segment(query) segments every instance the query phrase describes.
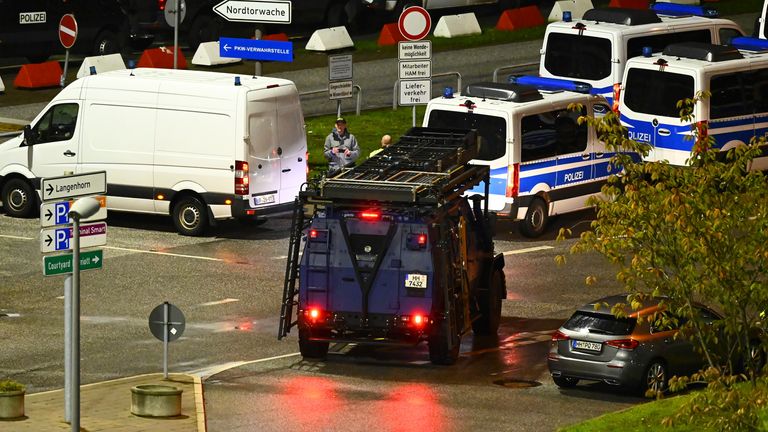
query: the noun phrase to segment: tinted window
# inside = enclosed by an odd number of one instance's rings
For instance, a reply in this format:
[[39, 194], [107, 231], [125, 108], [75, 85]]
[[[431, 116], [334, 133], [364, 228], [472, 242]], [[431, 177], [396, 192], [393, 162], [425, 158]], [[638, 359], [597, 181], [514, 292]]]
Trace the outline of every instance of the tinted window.
[[587, 143], [587, 123], [579, 125], [577, 120], [584, 112], [573, 111], [564, 109], [526, 116], [521, 121], [521, 161], [525, 162], [571, 153], [585, 151]]
[[429, 127], [458, 129], [476, 129], [481, 138], [481, 150], [478, 159], [485, 160], [494, 160], [506, 155], [506, 120], [500, 117], [484, 115], [479, 115], [469, 112], [459, 112], [435, 110], [430, 112], [428, 124]]
[[545, 69], [556, 76], [580, 79], [598, 80], [609, 76], [611, 72], [611, 64], [612, 54], [611, 43], [608, 39], [572, 34], [551, 33], [548, 37], [545, 58]]
[[735, 29], [729, 28], [721, 28], [719, 31], [719, 39], [721, 45], [729, 45], [734, 37], [738, 37], [743, 36], [742, 33]]
[[648, 46], [652, 47], [652, 52], [661, 52], [668, 45], [672, 43], [687, 42], [693, 42], [712, 43], [712, 36], [710, 30], [699, 30], [674, 33], [668, 33], [637, 37], [628, 40], [627, 45], [627, 53], [626, 58], [630, 58], [642, 55], [642, 48]]
[[589, 329], [594, 333], [614, 335], [628, 335], [632, 333], [636, 324], [637, 320], [632, 318], [618, 318], [612, 315], [595, 313], [590, 312], [577, 311], [572, 316], [562, 327], [574, 331], [580, 331], [583, 329]]
[[639, 69], [633, 68], [628, 72], [624, 88], [624, 104], [634, 112], [667, 117], [679, 118], [679, 110], [676, 105], [678, 101], [694, 97], [694, 77], [656, 70]]
[[77, 104], [61, 104], [53, 107], [47, 112], [34, 127], [32, 131], [36, 138], [36, 142], [42, 143], [66, 140], [71, 139], [74, 133], [79, 107]]
[[747, 115], [751, 115], [754, 111], [754, 92], [753, 73], [747, 72], [742, 72], [738, 73], [733, 73], [712, 77], [710, 84], [711, 99], [710, 106], [710, 118], [713, 119]]

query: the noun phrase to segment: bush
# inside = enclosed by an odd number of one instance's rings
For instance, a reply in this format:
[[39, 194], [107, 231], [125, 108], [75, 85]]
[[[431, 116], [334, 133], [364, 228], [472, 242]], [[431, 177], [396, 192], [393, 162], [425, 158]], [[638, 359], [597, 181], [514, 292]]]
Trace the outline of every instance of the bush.
[[6, 392], [23, 391], [25, 390], [25, 386], [15, 381], [7, 379], [8, 380], [0, 380], [0, 393]]

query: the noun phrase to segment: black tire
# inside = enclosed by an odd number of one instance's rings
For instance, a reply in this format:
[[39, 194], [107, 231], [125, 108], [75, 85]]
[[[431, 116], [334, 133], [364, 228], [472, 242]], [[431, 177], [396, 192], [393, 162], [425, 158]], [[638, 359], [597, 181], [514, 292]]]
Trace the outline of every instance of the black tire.
[[208, 226], [208, 217], [207, 208], [205, 204], [195, 197], [188, 196], [180, 199], [173, 207], [172, 215], [175, 227], [180, 234], [188, 236], [201, 236]]
[[477, 300], [480, 317], [472, 322], [472, 326], [474, 335], [494, 335], [498, 333], [498, 329], [500, 325], [502, 304], [502, 292], [505, 288], [504, 275], [501, 270], [496, 270], [492, 273], [489, 289], [478, 296]]
[[189, 28], [187, 36], [187, 40], [190, 50], [196, 51], [200, 43], [219, 40], [222, 32], [222, 23], [217, 19], [211, 15], [203, 14], [195, 18]]
[[3, 207], [6, 213], [10, 216], [22, 218], [33, 216], [36, 207], [37, 199], [36, 193], [33, 187], [27, 181], [16, 178], [12, 178], [5, 183], [2, 189], [2, 197]]
[[639, 388], [641, 395], [645, 395], [649, 391], [657, 393], [666, 391], [669, 378], [666, 364], [662, 361], [657, 359], [651, 362], [646, 368], [641, 379]]
[[524, 219], [520, 223], [520, 229], [522, 234], [529, 238], [535, 238], [540, 236], [545, 232], [549, 218], [547, 205], [543, 199], [539, 198], [534, 198], [529, 206]]
[[552, 378], [554, 382], [558, 387], [563, 388], [573, 388], [578, 384], [579, 380], [578, 378], [563, 376], [555, 377], [553, 376]]
[[301, 355], [306, 359], [320, 360], [324, 360], [327, 356], [329, 348], [329, 342], [315, 341], [310, 341], [308, 331], [304, 330], [299, 330], [299, 346]]
[[94, 41], [93, 55], [98, 56], [119, 53], [121, 52], [121, 45], [118, 36], [114, 33], [108, 30], [103, 30]]
[[[460, 348], [460, 338], [456, 331], [453, 330], [447, 320], [442, 320], [439, 324], [438, 330], [429, 336], [428, 343], [430, 361], [434, 364], [439, 365], [454, 365], [458, 359]], [[449, 342], [453, 346], [449, 349]]]

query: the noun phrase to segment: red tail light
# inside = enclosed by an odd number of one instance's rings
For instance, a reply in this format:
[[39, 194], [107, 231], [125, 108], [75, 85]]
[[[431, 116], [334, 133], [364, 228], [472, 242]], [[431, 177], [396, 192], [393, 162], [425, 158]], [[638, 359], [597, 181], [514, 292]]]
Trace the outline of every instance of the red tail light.
[[568, 340], [570, 339], [569, 336], [565, 335], [565, 334], [558, 330], [552, 336], [552, 341], [557, 341]]
[[379, 220], [381, 217], [381, 213], [377, 211], [373, 211], [369, 210], [370, 211], [365, 211], [360, 213], [360, 218], [364, 220], [368, 220], [370, 221], [375, 220]]
[[305, 316], [313, 323], [315, 323], [319, 321], [323, 318], [323, 312], [320, 308], [314, 307], [313, 307], [304, 311]]
[[506, 190], [506, 197], [510, 198], [517, 197], [519, 192], [520, 174], [520, 170], [519, 163], [516, 163], [508, 167], [508, 178]]
[[427, 240], [427, 238], [426, 234], [419, 234], [417, 240], [418, 245], [423, 247], [426, 246]]
[[241, 161], [235, 161], [235, 167], [234, 186], [235, 194], [240, 195], [249, 195], [249, 166], [247, 162]]
[[416, 314], [412, 315], [405, 315], [401, 316], [401, 321], [412, 327], [421, 328], [427, 324], [428, 320], [428, 316], [420, 314]]
[[639, 341], [632, 339], [621, 339], [619, 340], [613, 340], [605, 342], [606, 345], [612, 346], [621, 349], [629, 350], [633, 350], [639, 346]]
[[318, 234], [318, 231], [314, 229], [311, 229], [309, 233], [310, 238], [314, 239], [317, 238]]
[[160, 11], [163, 11], [165, 8], [166, 4], [166, 0], [158, 0], [158, 7]]

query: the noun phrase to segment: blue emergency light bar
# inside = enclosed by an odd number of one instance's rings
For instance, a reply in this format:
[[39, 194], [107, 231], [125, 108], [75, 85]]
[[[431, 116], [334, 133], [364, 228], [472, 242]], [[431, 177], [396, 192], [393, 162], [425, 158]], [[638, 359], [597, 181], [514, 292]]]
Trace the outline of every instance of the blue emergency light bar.
[[758, 38], [750, 37], [733, 37], [730, 43], [734, 48], [742, 50], [757, 51], [764, 51], [768, 50], [768, 40]]
[[555, 78], [551, 78], [535, 76], [515, 76], [513, 75], [508, 77], [508, 82], [513, 84], [533, 86], [541, 90], [557, 91], [558, 90], [570, 91], [582, 93], [591, 93], [592, 87], [590, 84], [581, 82]]
[[689, 16], [691, 15], [711, 18], [715, 18], [719, 16], [719, 12], [714, 8], [707, 6], [699, 6], [670, 3], [657, 3], [652, 4], [650, 8], [658, 14], [672, 16]]

